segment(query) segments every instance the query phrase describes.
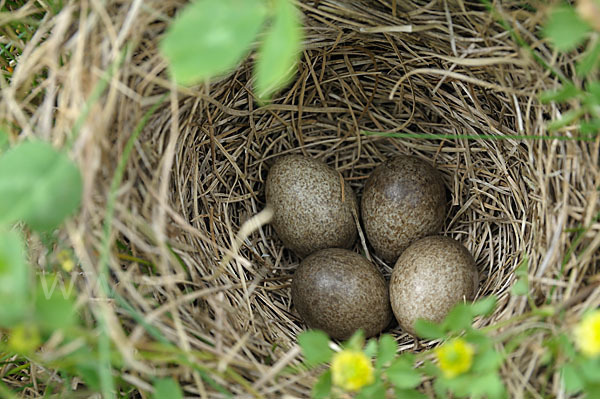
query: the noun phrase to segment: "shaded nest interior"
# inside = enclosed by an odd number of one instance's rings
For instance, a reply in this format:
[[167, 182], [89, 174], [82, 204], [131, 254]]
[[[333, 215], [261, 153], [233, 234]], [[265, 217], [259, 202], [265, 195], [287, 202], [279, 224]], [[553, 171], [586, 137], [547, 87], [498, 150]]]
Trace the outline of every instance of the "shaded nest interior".
[[[283, 154], [303, 154], [323, 161], [340, 172], [360, 198], [365, 181], [376, 166], [395, 154], [411, 154], [430, 162], [441, 171], [450, 194], [448, 211], [442, 233], [463, 243], [475, 257], [482, 280], [476, 297], [496, 294], [499, 304], [493, 315], [476, 321], [480, 327], [523, 313], [529, 306], [525, 298], [510, 295], [516, 268], [527, 258], [534, 302], [564, 305], [569, 315], [578, 316], [583, 308], [600, 304], [597, 282], [600, 223], [593, 219], [599, 209], [599, 141], [517, 139], [513, 136], [570, 136], [570, 130], [548, 133], [546, 123], [564, 111], [554, 104], [540, 105], [538, 92], [556, 87], [556, 79], [513, 42], [509, 33], [481, 3], [457, 1], [322, 1], [299, 2], [304, 18], [305, 44], [296, 78], [267, 105], [257, 103], [252, 87], [253, 54], [230, 74], [209, 84], [175, 90], [156, 47], [169, 20], [185, 3], [176, 1], [76, 2], [44, 21], [39, 43], [26, 52], [12, 80], [3, 87], [2, 116], [19, 126], [25, 136], [37, 135], [59, 144], [65, 141], [104, 75], [109, 84], [84, 120], [72, 152], [83, 171], [85, 192], [83, 209], [61, 234], [72, 244], [86, 279], [80, 298], [85, 308], [95, 306], [93, 290], [110, 182], [128, 140], [148, 110], [166, 98], [147, 121], [133, 149], [116, 202], [110, 267], [112, 287], [168, 339], [185, 351], [205, 353], [203, 368], [221, 370], [213, 377], [236, 395], [306, 397], [314, 381], [311, 373], [280, 374], [285, 367], [301, 360], [295, 336], [305, 329], [290, 300], [290, 280], [300, 259], [284, 247], [268, 223], [254, 230], [235, 248], [236, 237], [242, 226], [265, 208], [264, 184], [270, 165]], [[188, 395], [221, 396], [189, 368], [137, 359], [132, 348], [142, 349], [152, 338], [127, 310], [114, 303], [110, 322], [114, 340], [129, 362], [124, 372], [142, 391], [153, 375], [175, 375]], [[517, 1], [494, 5], [534, 50], [556, 68], [569, 72], [572, 62], [553, 53], [534, 35], [539, 31], [540, 14], [521, 9]], [[510, 392], [537, 389], [531, 380], [541, 368], [535, 335], [502, 368]], [[416, 351], [433, 343], [415, 340], [396, 326], [386, 330], [396, 338], [402, 350]], [[47, 75], [34, 94], [22, 95], [36, 72]], [[387, 279], [394, 266], [375, 259]], [[238, 381], [222, 371], [232, 367], [243, 379]], [[402, 133], [399, 139], [365, 132]], [[130, 43], [123, 62], [116, 64], [126, 43]], [[358, 240], [353, 250], [365, 250]], [[590, 227], [578, 237], [580, 226]], [[422, 138], [425, 133], [444, 136]]]

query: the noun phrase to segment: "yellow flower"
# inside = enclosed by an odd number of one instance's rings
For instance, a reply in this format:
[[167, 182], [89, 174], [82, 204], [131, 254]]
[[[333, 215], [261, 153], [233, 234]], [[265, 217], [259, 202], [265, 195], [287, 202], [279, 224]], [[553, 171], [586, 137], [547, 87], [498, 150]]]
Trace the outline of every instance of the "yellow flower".
[[590, 357], [596, 356], [600, 354], [600, 310], [596, 310], [584, 316], [580, 323], [575, 327], [574, 332], [575, 343], [581, 352]]
[[74, 267], [74, 263], [68, 251], [64, 250], [63, 250], [57, 254], [57, 259], [58, 261], [66, 272], [71, 272], [71, 271]]
[[434, 349], [439, 363], [439, 367], [447, 378], [452, 378], [457, 376], [466, 372], [471, 368], [473, 361], [474, 350], [473, 346], [462, 339], [458, 338], [446, 343], [440, 347]]
[[373, 368], [370, 359], [361, 351], [352, 350], [346, 349], [334, 354], [331, 366], [332, 378], [333, 384], [342, 388], [348, 391], [357, 391], [363, 387], [374, 382]]

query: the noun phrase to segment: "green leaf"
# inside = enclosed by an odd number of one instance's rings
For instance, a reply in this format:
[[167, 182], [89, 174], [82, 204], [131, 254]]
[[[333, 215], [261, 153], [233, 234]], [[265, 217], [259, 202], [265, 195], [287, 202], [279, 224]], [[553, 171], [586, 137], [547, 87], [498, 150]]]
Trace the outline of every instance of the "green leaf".
[[55, 330], [69, 327], [74, 325], [77, 320], [74, 302], [74, 286], [68, 282], [65, 282], [60, 279], [57, 274], [41, 276], [35, 299], [35, 318], [42, 330], [50, 334]]
[[596, 106], [600, 105], [600, 82], [596, 81], [592, 82], [590, 82], [586, 85], [586, 89], [589, 93], [589, 97], [586, 101], [591, 105], [596, 105]]
[[433, 387], [436, 394], [436, 398], [438, 398], [443, 399], [448, 398], [447, 391], [448, 391], [447, 380], [443, 378], [438, 378], [434, 380], [434, 382]]
[[301, 49], [302, 35], [300, 15], [291, 0], [275, 0], [275, 15], [271, 26], [267, 32], [259, 51], [255, 70], [256, 82], [256, 90], [258, 97], [264, 100], [268, 100], [273, 92], [288, 83], [294, 74]]
[[564, 4], [553, 9], [544, 28], [544, 34], [554, 45], [560, 51], [568, 51], [573, 49], [581, 43], [585, 38], [590, 29], [589, 25], [578, 16], [575, 10], [571, 6]]
[[526, 254], [525, 254], [519, 266], [515, 271], [515, 276], [516, 274], [517, 279], [515, 283], [511, 289], [511, 292], [515, 295], [519, 296], [523, 295], [527, 295], [529, 291], [528, 272], [528, 258]]
[[302, 350], [305, 360], [306, 365], [311, 366], [327, 362], [331, 359], [333, 352], [329, 345], [329, 338], [324, 332], [317, 330], [302, 332], [298, 337], [298, 342]]
[[540, 101], [545, 104], [552, 102], [556, 102], [560, 103], [566, 101], [575, 97], [580, 94], [579, 90], [576, 86], [571, 83], [569, 83], [557, 90], [545, 91], [541, 93], [540, 97]]
[[370, 339], [367, 343], [363, 351], [367, 357], [371, 358], [375, 357], [378, 352], [378, 344], [376, 340], [374, 339]]
[[527, 279], [521, 278], [516, 281], [511, 289], [512, 294], [518, 296], [520, 296], [527, 295], [529, 291], [529, 287]]
[[421, 371], [425, 374], [432, 377], [438, 377], [438, 380], [441, 375], [442, 375], [441, 371], [437, 365], [435, 364], [430, 360], [426, 360], [420, 368]]
[[587, 383], [584, 388], [585, 394], [585, 398], [591, 399], [592, 398], [599, 398], [600, 396], [600, 384]]
[[499, 368], [503, 361], [503, 356], [498, 352], [492, 348], [476, 355], [473, 363], [472, 370], [476, 370], [478, 372], [486, 372], [495, 371]]
[[492, 339], [486, 335], [486, 334], [479, 330], [472, 329], [465, 334], [464, 337], [466, 341], [479, 347], [483, 349], [488, 349], [492, 347], [493, 343]]
[[471, 312], [470, 306], [466, 304], [460, 303], [455, 306], [448, 314], [444, 320], [443, 325], [446, 329], [457, 332], [468, 328], [471, 326], [473, 319]]
[[364, 331], [361, 329], [359, 329], [351, 336], [349, 340], [342, 344], [343, 347], [346, 348], [358, 351], [361, 351], [364, 345], [365, 339]]
[[577, 75], [581, 77], [585, 77], [590, 74], [597, 64], [600, 59], [600, 40], [597, 40], [595, 44], [587, 51], [583, 58], [576, 65], [576, 69]]
[[234, 68], [249, 51], [251, 46], [264, 23], [266, 15], [265, 2], [260, 0], [198, 0], [185, 8], [181, 14], [172, 24], [159, 46], [162, 53], [170, 63], [171, 71], [177, 83], [184, 85], [191, 85], [225, 73]]
[[597, 135], [600, 131], [600, 118], [593, 118], [595, 119], [591, 119], [588, 123], [587, 121], [582, 121], [580, 125], [580, 130], [582, 134], [591, 137]]
[[592, 382], [597, 384], [600, 383], [600, 358], [595, 357], [593, 358], [586, 358], [581, 364], [581, 373], [585, 378], [588, 382]]
[[565, 355], [570, 359], [574, 359], [577, 355], [577, 352], [573, 344], [569, 338], [565, 333], [559, 334], [559, 335], [557, 339], [557, 342]]
[[392, 336], [388, 334], [383, 334], [379, 340], [379, 349], [376, 362], [376, 368], [379, 369], [386, 364], [392, 361], [396, 357], [397, 347], [396, 342]]
[[355, 397], [357, 399], [385, 399], [385, 393], [386, 389], [382, 381], [377, 379], [374, 383], [363, 388], [360, 391]]
[[439, 325], [429, 321], [422, 319], [418, 319], [415, 323], [414, 327], [418, 336], [425, 339], [437, 339], [441, 338], [445, 336], [445, 332], [443, 328]]
[[332, 387], [332, 383], [331, 372], [332, 371], [328, 370], [321, 375], [313, 387], [311, 395], [315, 399], [323, 399], [329, 397]]
[[582, 390], [584, 386], [584, 382], [580, 374], [573, 364], [566, 364], [561, 367], [560, 372], [562, 376], [565, 386], [566, 392], [574, 393]]
[[469, 379], [467, 388], [471, 398], [476, 399], [474, 398], [500, 399], [506, 397], [506, 392], [502, 381], [497, 373], [485, 373], [487, 374], [477, 376], [477, 378], [471, 378]]
[[421, 382], [422, 378], [420, 372], [414, 369], [412, 363], [402, 358], [397, 358], [385, 372], [387, 375], [390, 381], [395, 387], [403, 389], [409, 389], [417, 387]]
[[101, 387], [98, 364], [98, 356], [87, 346], [82, 346], [70, 354], [65, 358], [61, 359], [63, 364], [67, 364], [63, 368], [68, 372], [72, 374], [79, 375], [91, 390], [99, 391]]
[[397, 389], [395, 390], [396, 396], [394, 397], [401, 399], [427, 399], [428, 397], [424, 394], [414, 389]]
[[13, 231], [4, 231], [0, 228], [0, 305], [0, 327], [9, 327], [13, 326], [25, 318], [30, 296], [30, 268], [25, 259], [25, 252], [23, 240], [20, 233]]
[[12, 223], [18, 220], [23, 220], [33, 229], [40, 231], [47, 231], [56, 227], [79, 207], [82, 193], [82, 179], [78, 168], [65, 154], [54, 149], [50, 144], [40, 141], [29, 141], [13, 147], [0, 158], [0, 224]]
[[473, 376], [468, 374], [463, 374], [451, 378], [445, 377], [440, 378], [444, 383], [447, 389], [452, 392], [458, 397], [463, 397], [467, 396], [471, 399], [471, 391], [474, 381]]
[[497, 303], [497, 298], [493, 295], [489, 296], [481, 299], [469, 305], [471, 310], [471, 316], [487, 316], [491, 314], [495, 308]]
[[552, 121], [548, 126], [548, 131], [555, 131], [564, 127], [574, 122], [586, 113], [586, 109], [583, 107], [580, 108], [572, 109], [564, 113], [560, 119]]
[[172, 399], [183, 399], [183, 393], [179, 385], [179, 383], [172, 378], [162, 378], [164, 379], [159, 379], [154, 382], [154, 388], [153, 399], [163, 399], [167, 398]]

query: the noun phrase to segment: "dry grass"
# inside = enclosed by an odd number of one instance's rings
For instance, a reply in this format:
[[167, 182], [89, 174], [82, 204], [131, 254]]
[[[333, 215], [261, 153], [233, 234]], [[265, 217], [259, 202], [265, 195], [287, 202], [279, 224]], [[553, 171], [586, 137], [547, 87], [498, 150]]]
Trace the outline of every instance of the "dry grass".
[[[534, 302], [564, 306], [567, 323], [576, 319], [584, 308], [599, 306], [600, 222], [594, 218], [600, 210], [600, 138], [593, 142], [541, 140], [394, 139], [362, 135], [361, 131], [484, 135], [548, 135], [544, 124], [561, 113], [556, 105], [540, 105], [536, 93], [556, 86], [555, 79], [515, 45], [510, 36], [477, 1], [304, 1], [299, 4], [305, 15], [306, 45], [296, 79], [268, 107], [256, 104], [251, 85], [252, 60], [243, 63], [232, 74], [209, 85], [174, 91], [156, 46], [168, 22], [184, 1], [71, 1], [58, 15], [47, 17], [25, 50], [11, 82], [2, 81], [0, 118], [9, 122], [23, 139], [37, 135], [58, 145], [67, 142], [95, 87], [124, 53], [125, 57], [98, 102], [92, 104], [73, 145], [72, 154], [81, 167], [85, 182], [84, 205], [79, 216], [67, 224], [62, 237], [75, 249], [84, 277], [80, 299], [82, 311], [104, 312], [110, 324], [111, 336], [126, 360], [121, 377], [146, 393], [153, 376], [175, 375], [189, 396], [222, 397], [190, 367], [142, 358], [135, 350], [150, 349], [152, 337], [115, 302], [99, 309], [95, 291], [104, 217], [111, 179], [126, 142], [142, 115], [166, 93], [171, 94], [145, 127], [130, 160], [118, 197], [112, 238], [128, 245], [132, 256], [152, 263], [155, 268], [133, 261], [114, 245], [110, 255], [111, 286], [194, 362], [217, 371], [214, 378], [237, 396], [306, 397], [314, 379], [305, 373], [275, 375], [301, 358], [294, 338], [304, 327], [290, 302], [289, 281], [299, 259], [283, 247], [268, 224], [248, 236], [237, 254], [230, 252], [241, 225], [264, 208], [264, 180], [274, 158], [286, 153], [300, 153], [323, 160], [340, 171], [360, 196], [363, 184], [374, 167], [393, 154], [413, 154], [432, 162], [442, 172], [452, 197], [443, 233], [462, 241], [476, 258], [483, 280], [477, 296], [498, 295], [499, 309], [478, 325], [488, 325], [526, 312], [527, 299], [509, 295], [515, 269], [527, 255]], [[540, 333], [530, 336], [507, 361], [502, 373], [511, 397], [561, 395], [560, 381], [540, 363]], [[518, 2], [505, 1], [500, 11], [539, 55], [568, 74], [574, 61], [557, 56], [531, 32], [537, 32], [542, 16], [519, 8]], [[31, 381], [15, 381], [2, 372], [10, 387], [34, 382], [41, 392], [50, 371], [31, 365]], [[391, 330], [403, 350], [418, 350], [429, 342], [419, 342], [396, 328]], [[34, 75], [47, 75], [37, 87], [30, 86]], [[529, 328], [527, 321], [500, 331]], [[549, 335], [566, 326], [548, 324]], [[377, 261], [387, 277], [391, 266]], [[583, 234], [568, 229], [589, 226]]]

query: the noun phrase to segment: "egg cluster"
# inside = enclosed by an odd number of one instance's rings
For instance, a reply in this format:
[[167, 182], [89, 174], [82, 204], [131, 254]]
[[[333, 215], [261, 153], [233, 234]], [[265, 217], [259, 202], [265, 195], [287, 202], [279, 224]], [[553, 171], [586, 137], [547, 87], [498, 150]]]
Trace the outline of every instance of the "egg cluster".
[[[368, 336], [376, 335], [389, 325], [393, 314], [402, 328], [415, 335], [414, 322], [421, 318], [439, 323], [456, 303], [474, 298], [478, 284], [478, 274], [474, 259], [465, 247], [453, 239], [439, 235], [446, 213], [446, 190], [440, 173], [425, 161], [411, 156], [395, 156], [376, 168], [366, 182], [360, 208], [355, 194], [340, 173], [318, 160], [296, 155], [280, 157], [271, 168], [266, 181], [266, 201], [273, 211], [272, 225], [284, 245], [303, 258], [293, 277], [291, 290], [293, 305], [309, 327], [322, 329], [335, 339], [347, 339], [359, 328]], [[366, 237], [378, 257], [387, 262], [395, 263], [389, 286], [378, 267], [362, 256], [349, 250], [356, 240], [360, 214]]]

